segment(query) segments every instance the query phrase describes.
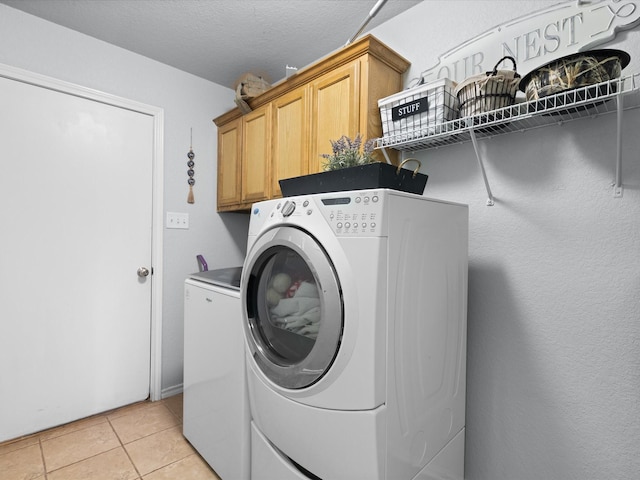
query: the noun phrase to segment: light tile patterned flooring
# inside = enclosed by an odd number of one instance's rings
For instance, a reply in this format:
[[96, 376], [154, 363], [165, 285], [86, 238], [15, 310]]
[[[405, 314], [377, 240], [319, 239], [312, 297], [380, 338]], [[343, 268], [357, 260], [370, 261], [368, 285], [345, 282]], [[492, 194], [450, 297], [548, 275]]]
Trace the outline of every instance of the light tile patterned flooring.
[[34, 434], [24, 438], [0, 444], [0, 480], [219, 480], [218, 476], [204, 461], [182, 435], [182, 394], [156, 402], [143, 402], [128, 406]]

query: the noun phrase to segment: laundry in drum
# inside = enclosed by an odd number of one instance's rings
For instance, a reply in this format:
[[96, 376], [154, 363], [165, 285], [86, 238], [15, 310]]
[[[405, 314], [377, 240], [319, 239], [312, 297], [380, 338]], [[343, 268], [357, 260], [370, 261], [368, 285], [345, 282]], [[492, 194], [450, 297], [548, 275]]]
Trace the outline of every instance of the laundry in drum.
[[274, 275], [271, 279], [267, 290], [266, 297], [269, 308], [271, 323], [276, 327], [314, 339], [317, 337], [321, 315], [319, 294], [316, 284], [310, 281], [301, 279], [292, 279], [291, 275], [283, 272]]

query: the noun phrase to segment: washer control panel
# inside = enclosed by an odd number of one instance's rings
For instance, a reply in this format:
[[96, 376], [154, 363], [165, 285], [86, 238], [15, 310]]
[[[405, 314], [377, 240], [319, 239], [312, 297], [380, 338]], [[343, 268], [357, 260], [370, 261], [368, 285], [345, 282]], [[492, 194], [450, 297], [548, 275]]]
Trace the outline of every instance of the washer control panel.
[[354, 191], [346, 193], [336, 193], [316, 196], [317, 206], [336, 235], [341, 236], [378, 236], [383, 234], [383, 208], [384, 198], [382, 192], [371, 190], [364, 191]]
[[256, 208], [252, 211], [253, 217], [261, 217], [266, 213], [263, 222], [280, 222], [289, 219], [295, 222], [303, 221], [303, 217], [313, 218], [321, 215], [337, 236], [382, 236], [386, 235], [384, 216], [385, 191], [376, 190], [362, 190], [360, 191], [337, 192], [285, 198], [268, 202], [263, 209]]

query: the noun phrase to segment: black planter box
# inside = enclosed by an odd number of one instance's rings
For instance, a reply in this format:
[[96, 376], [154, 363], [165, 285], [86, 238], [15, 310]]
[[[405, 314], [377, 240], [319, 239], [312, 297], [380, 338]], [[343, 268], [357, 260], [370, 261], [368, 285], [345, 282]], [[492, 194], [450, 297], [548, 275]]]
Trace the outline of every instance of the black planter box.
[[423, 194], [428, 177], [427, 175], [415, 172], [404, 168], [400, 168], [386, 163], [377, 162], [365, 165], [307, 175], [286, 179], [279, 180], [281, 190], [284, 197], [308, 194], [379, 188], [387, 188], [415, 194]]

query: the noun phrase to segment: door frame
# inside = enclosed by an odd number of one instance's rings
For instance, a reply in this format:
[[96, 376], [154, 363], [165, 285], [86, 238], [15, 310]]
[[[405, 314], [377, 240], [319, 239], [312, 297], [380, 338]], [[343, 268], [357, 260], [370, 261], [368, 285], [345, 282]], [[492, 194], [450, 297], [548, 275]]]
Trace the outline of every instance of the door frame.
[[152, 116], [154, 125], [153, 130], [152, 179], [152, 230], [151, 247], [152, 275], [151, 298], [150, 361], [150, 373], [149, 384], [150, 400], [155, 401], [161, 399], [162, 335], [162, 330], [163, 240], [163, 204], [164, 152], [163, 148], [164, 136], [164, 110], [160, 108], [57, 79], [0, 63], [0, 77], [9, 79], [117, 107]]

